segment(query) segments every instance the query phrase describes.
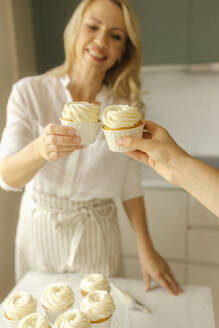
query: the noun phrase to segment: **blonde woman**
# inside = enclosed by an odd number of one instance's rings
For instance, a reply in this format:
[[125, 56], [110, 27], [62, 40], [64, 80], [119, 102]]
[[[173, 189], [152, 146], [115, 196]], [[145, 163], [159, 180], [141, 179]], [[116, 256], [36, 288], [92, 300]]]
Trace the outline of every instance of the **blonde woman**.
[[7, 123], [2, 137], [1, 150], [0, 173], [2, 187], [8, 190], [24, 190], [21, 206], [16, 238], [16, 276], [19, 280], [27, 270], [35, 270], [53, 272], [101, 272], [107, 276], [118, 276], [122, 274], [121, 242], [114, 199], [118, 198], [122, 200], [136, 236], [141, 266], [146, 288], [149, 289], [151, 277], [158, 281], [162, 286], [174, 294], [179, 294], [181, 290], [165, 260], [155, 251], [148, 232], [138, 169], [135, 161], [121, 154], [110, 152], [101, 130], [95, 143], [84, 148], [80, 144], [80, 138], [75, 135], [75, 129], [59, 125], [59, 119], [64, 103], [71, 101], [86, 101], [100, 104], [102, 108], [113, 103], [127, 103], [141, 106], [139, 75], [142, 54], [137, 22], [133, 12], [125, 0], [83, 0], [77, 8], [65, 30], [64, 37], [66, 58], [63, 65], [46, 74], [34, 77], [25, 78], [14, 85], [8, 104]]

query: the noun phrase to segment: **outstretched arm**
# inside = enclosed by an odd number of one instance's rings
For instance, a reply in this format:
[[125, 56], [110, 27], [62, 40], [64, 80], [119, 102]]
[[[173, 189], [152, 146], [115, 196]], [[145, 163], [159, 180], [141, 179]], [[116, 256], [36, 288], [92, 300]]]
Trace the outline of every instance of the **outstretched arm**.
[[177, 295], [183, 291], [175, 279], [173, 274], [170, 268], [167, 263], [159, 254], [154, 248], [148, 229], [143, 197], [139, 197], [134, 199], [130, 199], [124, 202], [124, 207], [129, 218], [135, 235], [137, 244], [140, 263], [146, 291], [150, 289], [150, 281], [152, 277], [156, 281], [163, 287], [171, 293]]
[[181, 147], [177, 145], [173, 138], [169, 135], [168, 131], [151, 121], [145, 121], [145, 127], [147, 131], [144, 135], [143, 139], [136, 139], [129, 137], [121, 138], [119, 142], [122, 145], [126, 147], [136, 147], [137, 150], [126, 153], [130, 156], [150, 166], [158, 173], [171, 183], [183, 188], [193, 196], [217, 216], [219, 217], [219, 195], [218, 191], [219, 187], [219, 171], [216, 169], [194, 158], [185, 152]]
[[49, 161], [55, 161], [69, 155], [74, 151], [83, 147], [79, 145], [80, 143], [80, 137], [75, 136], [75, 130], [71, 128], [57, 124], [50, 124], [45, 127], [43, 134], [30, 143], [22, 149], [14, 154], [5, 158], [0, 161], [0, 175], [6, 184], [15, 188], [21, 188], [32, 179], [35, 174]]

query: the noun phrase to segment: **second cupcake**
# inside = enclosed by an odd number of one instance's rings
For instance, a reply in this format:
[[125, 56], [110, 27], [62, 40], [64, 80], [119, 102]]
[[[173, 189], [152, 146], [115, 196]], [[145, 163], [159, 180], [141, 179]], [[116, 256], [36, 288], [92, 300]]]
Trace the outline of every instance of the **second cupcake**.
[[102, 120], [103, 124], [102, 129], [104, 133], [106, 140], [111, 151], [118, 152], [124, 152], [133, 150], [135, 149], [128, 149], [119, 145], [117, 140], [122, 137], [132, 136], [136, 138], [142, 138], [143, 132], [143, 127], [144, 125], [142, 119], [142, 114], [137, 107], [130, 106], [126, 105], [112, 105], [105, 108], [103, 114]]
[[91, 323], [91, 327], [100, 328], [110, 328], [111, 319], [113, 314], [115, 310], [115, 305], [112, 297], [108, 292], [104, 291], [95, 291], [97, 292], [90, 293], [86, 296], [84, 298], [82, 302], [80, 307], [81, 311], [85, 313], [90, 321]]

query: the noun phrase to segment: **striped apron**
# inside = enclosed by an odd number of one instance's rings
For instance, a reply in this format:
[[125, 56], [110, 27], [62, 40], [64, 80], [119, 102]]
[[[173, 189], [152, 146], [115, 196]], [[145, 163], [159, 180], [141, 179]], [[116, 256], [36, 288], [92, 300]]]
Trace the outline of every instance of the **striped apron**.
[[16, 237], [15, 256], [15, 269], [17, 282], [28, 271], [40, 271], [54, 273], [74, 272], [83, 273], [91, 273], [98, 272], [108, 276], [119, 276], [123, 275], [123, 269], [120, 232], [117, 217], [117, 210], [113, 199], [96, 199], [79, 202], [40, 193], [35, 191], [24, 193], [21, 205]]

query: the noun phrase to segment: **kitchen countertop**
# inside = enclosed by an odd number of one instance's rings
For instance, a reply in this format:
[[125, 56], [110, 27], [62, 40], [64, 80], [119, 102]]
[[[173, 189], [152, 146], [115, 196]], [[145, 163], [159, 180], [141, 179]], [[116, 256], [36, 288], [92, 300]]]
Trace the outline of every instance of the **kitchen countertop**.
[[[166, 128], [180, 146], [193, 156], [198, 158], [219, 169], [219, 99], [218, 95], [219, 83], [219, 73], [201, 73], [179, 72], [144, 72], [142, 76], [143, 99], [147, 107], [145, 117], [156, 122]], [[144, 187], [156, 187], [177, 188], [167, 182], [149, 167], [142, 166], [142, 179]]]
[[[111, 328], [143, 328], [147, 327], [154, 328], [162, 327], [175, 328], [215, 328], [213, 309], [212, 304], [211, 291], [209, 287], [201, 286], [184, 286], [184, 293], [178, 296], [174, 296], [154, 284], [152, 290], [146, 293], [144, 291], [144, 284], [142, 280], [110, 278], [112, 293], [115, 301], [117, 309], [113, 316], [113, 320]], [[16, 286], [12, 291], [21, 290], [31, 293], [36, 298], [40, 301], [40, 296], [43, 290], [47, 285], [60, 281], [66, 282], [72, 287], [76, 297], [76, 307], [80, 306], [78, 302], [81, 295], [77, 294], [79, 291], [79, 285], [83, 275], [75, 274], [58, 274], [54, 275], [37, 272], [29, 272], [24, 277]], [[151, 313], [145, 313], [134, 310], [128, 310], [127, 305], [121, 305], [119, 299], [113, 293], [113, 285], [127, 292], [144, 304], [150, 309]], [[7, 328], [1, 316], [0, 315], [0, 328]], [[2, 314], [3, 306], [4, 305], [0, 304], [0, 311]], [[38, 311], [43, 311], [40, 307], [38, 301]]]

